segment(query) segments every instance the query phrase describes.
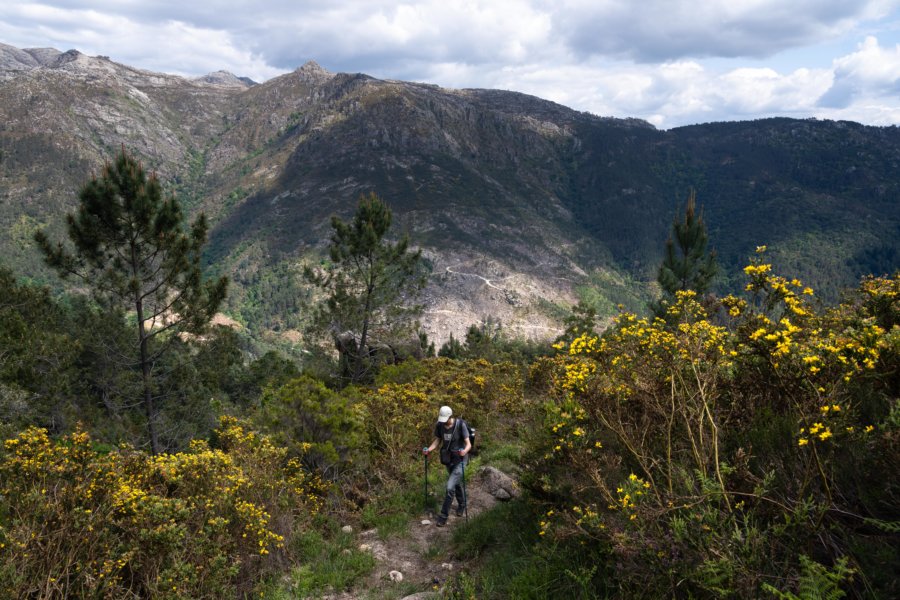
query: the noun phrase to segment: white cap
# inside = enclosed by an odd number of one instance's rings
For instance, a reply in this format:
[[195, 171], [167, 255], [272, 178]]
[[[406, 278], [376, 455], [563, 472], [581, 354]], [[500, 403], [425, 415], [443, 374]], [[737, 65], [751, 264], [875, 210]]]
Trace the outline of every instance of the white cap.
[[442, 406], [439, 411], [438, 422], [443, 423], [447, 422], [452, 415], [452, 409], [448, 406]]

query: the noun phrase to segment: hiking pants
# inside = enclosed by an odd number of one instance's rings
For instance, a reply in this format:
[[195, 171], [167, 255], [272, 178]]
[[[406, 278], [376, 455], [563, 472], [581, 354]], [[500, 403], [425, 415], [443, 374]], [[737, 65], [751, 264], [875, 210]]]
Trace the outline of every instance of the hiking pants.
[[466, 505], [465, 493], [462, 485], [464, 464], [469, 460], [466, 456], [464, 459], [454, 466], [450, 465], [446, 465], [447, 470], [449, 475], [446, 486], [446, 493], [441, 510], [441, 516], [445, 519], [449, 517], [449, 513], [455, 494], [459, 509], [464, 509]]

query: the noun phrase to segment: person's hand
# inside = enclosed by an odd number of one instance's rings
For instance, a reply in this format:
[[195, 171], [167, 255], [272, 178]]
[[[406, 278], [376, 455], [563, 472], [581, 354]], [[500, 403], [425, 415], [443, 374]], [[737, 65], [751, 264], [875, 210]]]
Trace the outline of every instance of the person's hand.
[[466, 451], [464, 450], [459, 450], [459, 456], [461, 457], [465, 457], [466, 453]]
[[427, 456], [429, 454], [430, 450], [428, 447], [423, 447], [423, 451], [422, 449], [423, 454]]

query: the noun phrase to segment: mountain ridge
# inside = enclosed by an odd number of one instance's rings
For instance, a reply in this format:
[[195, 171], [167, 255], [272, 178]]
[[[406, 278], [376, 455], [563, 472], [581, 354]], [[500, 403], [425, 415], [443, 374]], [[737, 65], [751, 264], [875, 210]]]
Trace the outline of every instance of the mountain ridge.
[[375, 191], [391, 205], [399, 230], [408, 232], [433, 269], [425, 295], [425, 328], [438, 342], [487, 317], [499, 318], [508, 330], [551, 338], [568, 306], [581, 297], [592, 301], [607, 318], [620, 302], [637, 309], [650, 297], [665, 238], [690, 189], [695, 189], [725, 268], [724, 288], [738, 278], [741, 264], [757, 245], [770, 244], [775, 262], [832, 296], [866, 270], [898, 268], [900, 137], [897, 130], [840, 122], [781, 119], [688, 126], [662, 132], [643, 120], [596, 116], [513, 91], [443, 88], [430, 84], [378, 79], [362, 74], [330, 73], [311, 60], [291, 72], [251, 86], [228, 72], [192, 79], [134, 69], [100, 57], [41, 51], [46, 66], [7, 70], [11, 46], [0, 46], [0, 199], [0, 229], [8, 234], [1, 250], [26, 276], [43, 278], [39, 260], [19, 247], [33, 229], [48, 226], [61, 233], [60, 214], [72, 209], [79, 184], [122, 146], [138, 154], [191, 211], [206, 211], [212, 225], [208, 258], [213, 271], [229, 274], [235, 282], [229, 308], [236, 317], [274, 339], [288, 335], [302, 323], [302, 289], [296, 275], [301, 263], [318, 260], [328, 237], [330, 215], [349, 216], [359, 194]]

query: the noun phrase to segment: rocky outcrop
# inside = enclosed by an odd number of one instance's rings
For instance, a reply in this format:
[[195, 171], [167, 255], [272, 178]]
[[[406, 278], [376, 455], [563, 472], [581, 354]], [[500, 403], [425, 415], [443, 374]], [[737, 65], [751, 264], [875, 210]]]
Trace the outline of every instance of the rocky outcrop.
[[317, 62], [310, 60], [294, 71], [294, 74], [301, 80], [307, 83], [320, 84], [324, 83], [333, 78], [334, 74], [321, 67]]
[[230, 72], [221, 70], [196, 78], [192, 80], [199, 83], [206, 83], [216, 85], [227, 86], [241, 88], [247, 88], [254, 84], [252, 81], [244, 77], [238, 77]]
[[4, 44], [0, 43], [0, 71], [18, 71], [29, 70], [38, 67], [41, 63], [32, 55], [26, 51]]
[[23, 50], [33, 57], [40, 65], [47, 66], [51, 65], [61, 53], [60, 51], [54, 48], [28, 48]]
[[520, 492], [518, 484], [513, 478], [494, 467], [486, 466], [479, 470], [479, 476], [481, 477], [483, 489], [492, 496], [498, 500], [505, 501], [519, 496]]

